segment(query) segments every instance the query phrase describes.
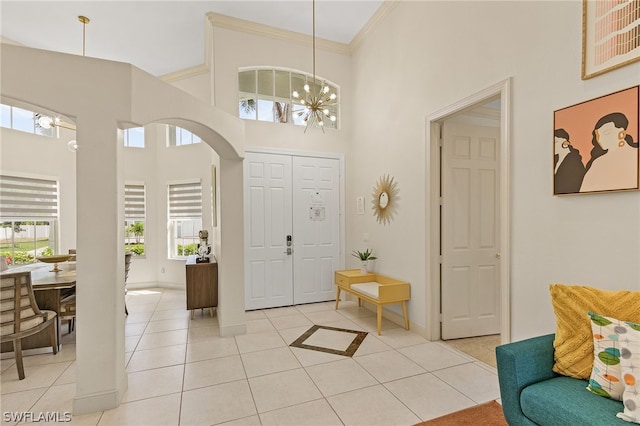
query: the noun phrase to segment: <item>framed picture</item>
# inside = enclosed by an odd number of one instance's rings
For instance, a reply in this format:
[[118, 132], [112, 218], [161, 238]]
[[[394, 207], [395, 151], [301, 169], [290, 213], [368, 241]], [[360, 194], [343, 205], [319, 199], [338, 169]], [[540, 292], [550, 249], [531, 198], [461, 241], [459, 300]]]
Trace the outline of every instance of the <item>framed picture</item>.
[[615, 1], [601, 0], [583, 0], [582, 60], [582, 80], [587, 79], [640, 60], [640, 2], [636, 0], [619, 0]]
[[558, 110], [554, 112], [553, 189], [554, 195], [634, 190], [640, 189], [639, 165], [640, 161], [638, 144], [639, 136], [640, 86], [636, 86]]

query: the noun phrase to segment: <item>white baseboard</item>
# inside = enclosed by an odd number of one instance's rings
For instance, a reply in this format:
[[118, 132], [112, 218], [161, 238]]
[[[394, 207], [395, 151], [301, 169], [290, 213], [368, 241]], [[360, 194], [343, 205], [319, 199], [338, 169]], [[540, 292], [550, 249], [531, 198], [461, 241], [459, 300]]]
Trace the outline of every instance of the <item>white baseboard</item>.
[[103, 411], [118, 407], [121, 399], [124, 393], [116, 390], [108, 392], [84, 396], [76, 396], [73, 401], [73, 415], [79, 415]]
[[[396, 313], [389, 309], [383, 307], [382, 317], [404, 328], [404, 319], [402, 315]], [[409, 326], [411, 331], [423, 337], [428, 338], [427, 329], [423, 326], [418, 325], [412, 322], [409, 316]], [[363, 300], [362, 306], [367, 309], [376, 314], [376, 306], [367, 302]], [[349, 298], [355, 301], [357, 301], [356, 297], [352, 295], [349, 295]]]
[[161, 288], [181, 290], [185, 290], [185, 285], [181, 283], [167, 282], [152, 281], [150, 282], [144, 282], [126, 283], [127, 290], [149, 289], [152, 288]]

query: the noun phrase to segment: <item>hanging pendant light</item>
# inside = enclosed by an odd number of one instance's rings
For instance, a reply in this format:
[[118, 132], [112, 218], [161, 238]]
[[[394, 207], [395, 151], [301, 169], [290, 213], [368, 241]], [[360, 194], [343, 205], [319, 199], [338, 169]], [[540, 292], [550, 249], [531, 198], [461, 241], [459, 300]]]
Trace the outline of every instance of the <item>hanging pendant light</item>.
[[[330, 87], [323, 81], [316, 94], [312, 93], [312, 89], [308, 82], [303, 86], [305, 94], [301, 94], [296, 91], [292, 92], [293, 101], [303, 108], [293, 112], [299, 117], [302, 117], [302, 120], [305, 124], [305, 132], [310, 125], [313, 127], [320, 127], [324, 134], [324, 126], [325, 120], [336, 121], [335, 111], [338, 105], [336, 93], [331, 93]], [[316, 59], [315, 13], [315, 0], [312, 0], [312, 47], [313, 51], [312, 62], [313, 73], [312, 84], [316, 87], [316, 71], [315, 67]]]
[[[38, 125], [44, 129], [48, 129], [54, 127], [59, 127], [75, 131], [77, 130], [76, 126], [72, 123], [68, 123], [62, 120], [58, 117], [53, 118], [48, 116], [40, 116], [38, 119]], [[77, 20], [83, 24], [82, 33], [82, 56], [85, 57], [86, 45], [86, 26], [90, 21], [89, 17], [79, 15]], [[70, 140], [67, 145], [68, 149], [72, 152], [76, 152], [78, 148], [77, 140]]]

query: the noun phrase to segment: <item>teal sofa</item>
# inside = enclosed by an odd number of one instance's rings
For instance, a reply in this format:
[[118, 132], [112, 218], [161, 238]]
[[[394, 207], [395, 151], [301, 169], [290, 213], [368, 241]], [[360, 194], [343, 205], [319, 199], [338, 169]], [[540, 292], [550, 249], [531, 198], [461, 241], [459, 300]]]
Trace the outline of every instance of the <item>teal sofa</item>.
[[624, 411], [622, 402], [596, 395], [587, 390], [587, 381], [563, 376], [553, 372], [554, 358], [554, 334], [551, 334], [498, 346], [496, 350], [497, 369], [503, 410], [506, 421], [511, 426], [536, 425], [570, 426], [603, 425], [623, 425], [628, 426], [632, 424], [616, 417], [616, 413]]

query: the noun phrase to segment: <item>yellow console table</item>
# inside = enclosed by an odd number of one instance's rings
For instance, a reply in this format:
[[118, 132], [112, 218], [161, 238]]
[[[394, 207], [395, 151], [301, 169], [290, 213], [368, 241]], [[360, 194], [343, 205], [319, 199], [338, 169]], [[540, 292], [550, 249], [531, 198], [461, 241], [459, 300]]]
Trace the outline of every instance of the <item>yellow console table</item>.
[[339, 304], [341, 291], [345, 291], [357, 297], [360, 307], [362, 299], [377, 306], [377, 331], [379, 336], [381, 333], [382, 309], [384, 305], [397, 304], [401, 304], [404, 318], [405, 328], [409, 331], [409, 324], [406, 306], [406, 301], [410, 299], [410, 283], [402, 281], [378, 274], [371, 273], [361, 274], [359, 269], [335, 271], [336, 297], [336, 304], [335, 308], [337, 311]]

